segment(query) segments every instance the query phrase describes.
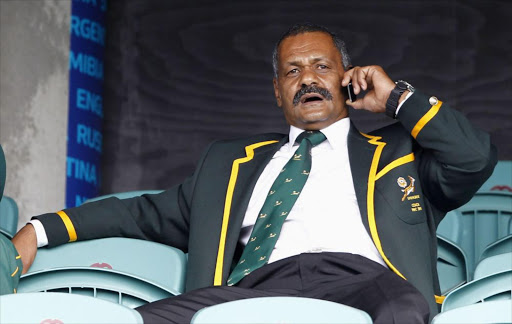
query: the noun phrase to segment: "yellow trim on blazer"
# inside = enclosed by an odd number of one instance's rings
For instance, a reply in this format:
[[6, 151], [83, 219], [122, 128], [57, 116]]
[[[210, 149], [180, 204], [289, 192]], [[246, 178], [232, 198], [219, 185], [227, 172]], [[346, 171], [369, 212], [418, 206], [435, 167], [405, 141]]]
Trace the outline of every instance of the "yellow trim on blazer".
[[390, 269], [394, 272], [401, 277], [406, 280], [405, 276], [391, 263], [383, 251], [375, 220], [374, 199], [375, 183], [377, 179], [377, 173], [378, 163], [383, 149], [386, 144], [387, 143], [378, 141], [383, 137], [377, 136], [373, 136], [362, 133], [361, 134], [369, 139], [369, 143], [373, 145], [377, 145], [372, 161], [371, 165], [368, 179], [367, 202], [367, 213], [371, 236], [374, 243], [381, 256]]
[[393, 161], [386, 166], [379, 172], [377, 174], [375, 180], [377, 180], [393, 169], [401, 165], [414, 161], [415, 157], [413, 152], [409, 154], [404, 156]]
[[11, 275], [11, 277], [14, 277], [19, 270], [19, 269], [18, 265], [15, 270]]
[[63, 211], [56, 212], [61, 218], [68, 232], [69, 237], [69, 241], [67, 242], [73, 242], [77, 240], [77, 236], [76, 231], [73, 224], [70, 219], [68, 215]]
[[445, 300], [446, 296], [442, 296], [434, 295], [435, 296], [435, 300], [437, 304], [443, 304], [444, 300]]
[[442, 104], [442, 101], [438, 101], [438, 103], [430, 108], [430, 109], [416, 124], [413, 128], [411, 132], [412, 137], [415, 139], [423, 128], [438, 112]]
[[246, 157], [240, 158], [233, 161], [230, 179], [228, 185], [226, 196], [221, 232], [214, 278], [214, 286], [218, 286], [222, 285], [222, 277], [224, 258], [225, 247], [227, 232], [231, 209], [232, 200], [239, 170], [239, 165], [247, 162], [253, 159], [254, 155], [254, 150], [260, 147], [278, 142], [277, 140], [260, 142], [245, 147]]

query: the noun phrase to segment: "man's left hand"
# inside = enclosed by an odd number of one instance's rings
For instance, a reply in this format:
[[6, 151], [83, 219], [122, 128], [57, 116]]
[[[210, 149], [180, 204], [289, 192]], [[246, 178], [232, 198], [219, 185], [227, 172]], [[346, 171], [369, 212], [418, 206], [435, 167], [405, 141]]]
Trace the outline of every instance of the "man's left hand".
[[[347, 99], [346, 104], [351, 106], [356, 109], [363, 109], [377, 113], [384, 113], [386, 109], [386, 103], [392, 90], [395, 88], [395, 84], [382, 68], [381, 66], [371, 65], [373, 66], [355, 67], [345, 72], [342, 81], [342, 86], [345, 87], [351, 82], [356, 95], [360, 94], [362, 90], [367, 91], [364, 97], [359, 98], [353, 102]], [[399, 101], [400, 102], [407, 96], [408, 90], [401, 97]]]

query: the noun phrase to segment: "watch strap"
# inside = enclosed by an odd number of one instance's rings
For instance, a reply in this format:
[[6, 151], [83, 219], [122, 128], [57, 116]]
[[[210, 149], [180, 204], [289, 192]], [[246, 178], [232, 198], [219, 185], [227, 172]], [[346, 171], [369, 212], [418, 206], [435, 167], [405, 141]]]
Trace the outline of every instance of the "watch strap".
[[386, 115], [394, 119], [396, 118], [396, 112], [398, 105], [399, 99], [401, 96], [407, 89], [400, 88], [399, 86], [395, 86], [395, 87], [391, 92], [389, 97], [386, 103], [386, 112], [385, 110]]

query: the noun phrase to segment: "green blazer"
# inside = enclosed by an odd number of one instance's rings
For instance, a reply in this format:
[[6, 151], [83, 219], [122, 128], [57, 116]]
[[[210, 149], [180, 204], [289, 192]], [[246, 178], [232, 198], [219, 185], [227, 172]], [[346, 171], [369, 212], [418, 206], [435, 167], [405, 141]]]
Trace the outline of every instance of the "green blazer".
[[[352, 125], [347, 139], [354, 185], [364, 225], [385, 262], [391, 270], [417, 287], [430, 303], [433, 315], [438, 312], [434, 295], [440, 294], [436, 265], [437, 252], [436, 239], [436, 228], [446, 212], [467, 202], [490, 175], [496, 163], [496, 152], [487, 134], [473, 128], [463, 115], [440, 103], [431, 107], [428, 96], [416, 92], [402, 107], [398, 115], [399, 122], [368, 134], [362, 134]], [[247, 138], [218, 141], [211, 144], [204, 153], [193, 176], [176, 186], [162, 193], [123, 200], [112, 198], [37, 217], [43, 224], [48, 235], [49, 247], [70, 241], [92, 239], [113, 236], [122, 236], [156, 241], [179, 248], [189, 253], [186, 289], [190, 290], [213, 285], [225, 285], [232, 266], [238, 261], [242, 248], [238, 243], [241, 225], [254, 187], [261, 173], [276, 151], [289, 140], [284, 134], [264, 134]]]

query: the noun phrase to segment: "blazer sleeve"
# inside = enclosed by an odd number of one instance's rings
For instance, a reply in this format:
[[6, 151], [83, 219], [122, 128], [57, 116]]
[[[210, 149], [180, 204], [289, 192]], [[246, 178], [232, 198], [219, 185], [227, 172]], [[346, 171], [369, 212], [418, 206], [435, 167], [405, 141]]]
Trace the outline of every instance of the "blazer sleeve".
[[418, 170], [423, 189], [425, 194], [434, 206], [444, 212], [455, 209], [469, 201], [475, 193], [492, 173], [497, 161], [497, 149], [492, 145], [488, 134], [475, 128], [462, 114], [439, 101], [434, 105], [430, 105], [428, 96], [416, 91], [404, 104], [398, 113], [397, 118], [416, 141], [418, 149], [415, 153], [418, 164]]
[[50, 213], [32, 217], [42, 222], [48, 238], [48, 246], [52, 247], [68, 242], [109, 237], [127, 237], [154, 241], [173, 246], [186, 252], [188, 244], [190, 209], [193, 198], [193, 194], [198, 172], [210, 148], [208, 148], [201, 159], [195, 174], [180, 184], [159, 194], [148, 194], [128, 199], [119, 199], [114, 197], [89, 203], [73, 208], [65, 209], [56, 213]]

